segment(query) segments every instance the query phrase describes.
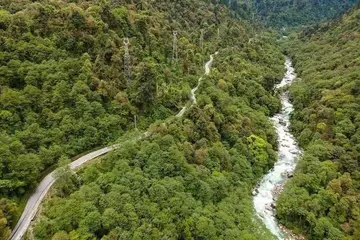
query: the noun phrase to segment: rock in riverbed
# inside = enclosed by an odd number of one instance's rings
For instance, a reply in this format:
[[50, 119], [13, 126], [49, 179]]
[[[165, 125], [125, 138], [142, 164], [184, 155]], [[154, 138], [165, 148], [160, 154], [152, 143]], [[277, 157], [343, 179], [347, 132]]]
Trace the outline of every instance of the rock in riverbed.
[[279, 124], [281, 124], [283, 126], [287, 126], [287, 124], [281, 117], [279, 120]]

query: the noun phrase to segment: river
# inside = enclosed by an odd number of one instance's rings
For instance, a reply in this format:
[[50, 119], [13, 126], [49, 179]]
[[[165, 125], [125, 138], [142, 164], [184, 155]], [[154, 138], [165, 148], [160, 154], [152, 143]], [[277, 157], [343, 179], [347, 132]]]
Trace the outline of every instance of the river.
[[[290, 119], [290, 115], [293, 110], [293, 106], [290, 101], [288, 91], [284, 91], [281, 95], [282, 108], [281, 112], [271, 118], [277, 133], [279, 146], [278, 153], [278, 160], [270, 171], [263, 177], [258, 186], [253, 192], [254, 196], [253, 200], [255, 211], [268, 229], [279, 239], [288, 239], [288, 237], [281, 229], [275, 217], [275, 206], [276, 200], [284, 185], [287, 180], [293, 173], [301, 152], [294, 137], [289, 131]], [[278, 90], [289, 85], [296, 79], [295, 69], [292, 66], [291, 58], [286, 58], [285, 66], [286, 72], [284, 77], [280, 83], [274, 87]]]

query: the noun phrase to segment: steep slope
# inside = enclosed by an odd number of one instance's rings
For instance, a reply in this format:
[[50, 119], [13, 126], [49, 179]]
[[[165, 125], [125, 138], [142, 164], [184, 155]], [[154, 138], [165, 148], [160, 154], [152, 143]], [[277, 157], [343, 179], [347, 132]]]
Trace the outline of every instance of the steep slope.
[[280, 28], [283, 27], [294, 27], [302, 25], [316, 24], [322, 21], [341, 15], [353, 5], [358, 0], [341, 0], [343, 1], [335, 0], [287, 0], [252, 0], [253, 3], [257, 12], [261, 19], [266, 25]]
[[[254, 185], [263, 174], [271, 168], [277, 156], [272, 147], [276, 145], [276, 137], [266, 115], [278, 110], [280, 102], [259, 85], [263, 79], [263, 70], [272, 71], [276, 70], [263, 66], [264, 61], [282, 61], [282, 57], [275, 58], [258, 53], [272, 51], [268, 46], [261, 44], [263, 48], [255, 48], [252, 56], [241, 52], [239, 47], [220, 50], [219, 54], [215, 57], [212, 74], [204, 78], [197, 96], [197, 104], [192, 106], [185, 114], [183, 118], [176, 118], [154, 125], [150, 130], [150, 137], [135, 143], [126, 143], [118, 150], [103, 159], [98, 163], [81, 171], [78, 179], [64, 178], [58, 183], [54, 193], [45, 204], [44, 212], [35, 226], [33, 234], [38, 239], [48, 239], [52, 237], [74, 237], [79, 236], [89, 239], [213, 239], [274, 239], [254, 216], [250, 193]], [[248, 60], [258, 54], [257, 62]], [[79, 177], [83, 185], [78, 186]]]
[[306, 234], [312, 239], [360, 239], [360, 145], [360, 51], [359, 47], [360, 41], [360, 11], [358, 7], [337, 21], [315, 28], [304, 31], [297, 39], [291, 39], [289, 50], [295, 61], [300, 79], [291, 88], [291, 94], [295, 108], [295, 112], [292, 118], [292, 129], [305, 151], [296, 171], [294, 178], [290, 180], [278, 201], [277, 214], [283, 224]]
[[[0, 60], [1, 64], [0, 79], [0, 125], [0, 171], [0, 237], [6, 239], [22, 208], [16, 206], [26, 194], [27, 190], [34, 187], [48, 167], [68, 162], [70, 157], [96, 147], [107, 144], [133, 127], [133, 117], [137, 115], [139, 129], [145, 129], [152, 122], [173, 116], [188, 102], [190, 88], [196, 86], [199, 75], [203, 73], [203, 63], [207, 55], [221, 49], [216, 75], [208, 92], [198, 99], [199, 107], [194, 108], [183, 138], [175, 141], [179, 146], [184, 145], [190, 149], [189, 156], [197, 156], [199, 166], [208, 164], [205, 169], [222, 171], [224, 167], [210, 157], [210, 150], [219, 146], [225, 155], [237, 144], [246, 170], [237, 170], [244, 174], [250, 174], [244, 181], [246, 188], [244, 198], [248, 205], [249, 217], [251, 212], [248, 191], [254, 183], [274, 162], [275, 135], [265, 116], [278, 110], [279, 102], [271, 93], [272, 85], [280, 78], [283, 58], [270, 35], [244, 21], [232, 18], [225, 6], [216, 4], [212, 1], [179, 2], [167, 1], [35, 1], [20, 0], [16, 1], [3, 1], [0, 13]], [[132, 78], [128, 84], [124, 72], [124, 37], [130, 37], [130, 50]], [[178, 32], [179, 61], [173, 65], [171, 60], [174, 29]], [[61, 192], [60, 196], [65, 197], [77, 190], [78, 185], [71, 182]], [[189, 169], [195, 169], [193, 159], [185, 163], [180, 155], [178, 161]], [[204, 47], [199, 46], [200, 29], [204, 29]], [[226, 168], [235, 168], [235, 162], [226, 163]], [[54, 233], [54, 228], [50, 228], [45, 238]], [[182, 121], [175, 123], [184, 132]], [[247, 147], [248, 143], [253, 143], [253, 150]], [[111, 170], [105, 167], [104, 174]], [[172, 131], [173, 138], [179, 136]], [[105, 235], [107, 231], [95, 233]], [[171, 163], [171, 169], [177, 164]], [[74, 223], [74, 229], [80, 222]]]

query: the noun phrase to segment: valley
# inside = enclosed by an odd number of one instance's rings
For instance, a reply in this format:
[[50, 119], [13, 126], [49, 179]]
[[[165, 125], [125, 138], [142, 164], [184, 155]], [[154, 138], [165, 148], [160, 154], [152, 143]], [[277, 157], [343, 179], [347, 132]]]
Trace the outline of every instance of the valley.
[[[55, 182], [58, 177], [57, 174], [57, 169], [46, 176], [40, 183], [33, 194], [32, 194], [28, 200], [25, 208], [17, 224], [13, 230], [10, 236], [9, 240], [21, 240], [30, 226], [32, 221], [39, 210], [41, 202], [45, 197], [51, 187]], [[83, 156], [68, 164], [69, 170], [75, 170], [80, 167], [84, 164], [99, 157], [121, 147], [121, 143], [117, 143], [117, 144], [94, 151]], [[206, 63], [204, 67], [205, 71], [205, 76], [209, 74], [211, 69], [211, 65], [213, 61], [213, 55], [210, 55], [210, 60]], [[201, 77], [197, 86], [191, 90], [190, 96], [193, 103], [196, 103], [195, 93], [199, 86], [201, 82], [202, 77]], [[135, 137], [134, 141], [140, 140], [143, 138], [149, 137], [152, 133], [146, 132], [139, 137]], [[186, 110], [185, 106], [175, 117], [182, 117]], [[131, 141], [129, 138], [127, 141]], [[219, 53], [217, 52], [215, 55]]]
[[[279, 145], [278, 156], [278, 160], [271, 171], [265, 175], [253, 192], [254, 198], [254, 206], [257, 213], [267, 227], [279, 239], [292, 239], [287, 233], [283, 231], [281, 226], [277, 222], [275, 214], [276, 208], [276, 201], [288, 179], [293, 175], [301, 152], [294, 137], [290, 132], [290, 115], [293, 111], [293, 107], [289, 99], [289, 93], [286, 91], [281, 93], [282, 109], [280, 113], [271, 118], [271, 119], [275, 126], [277, 132]], [[285, 91], [282, 89], [288, 87], [296, 78], [295, 70], [292, 66], [291, 60], [287, 58], [285, 64], [286, 71], [284, 77], [280, 83], [274, 86], [279, 91]]]
[[275, 239], [354, 240], [360, 238], [360, 107], [360, 54], [359, 50], [360, 18], [360, 2], [353, 0], [336, 1], [228, 0], [175, 1], [165, 0], [93, 0], [57, 1], [3, 0], [0, 7], [0, 239], [72, 240], [155, 239], [219, 239], [270, 240]]

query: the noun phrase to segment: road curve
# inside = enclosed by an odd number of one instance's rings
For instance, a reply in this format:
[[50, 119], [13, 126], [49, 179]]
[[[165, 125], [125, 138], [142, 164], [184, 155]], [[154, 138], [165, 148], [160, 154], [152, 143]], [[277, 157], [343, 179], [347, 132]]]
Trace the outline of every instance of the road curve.
[[[55, 174], [56, 170], [54, 170], [45, 177], [39, 184], [35, 191], [28, 200], [25, 208], [17, 224], [13, 230], [9, 239], [12, 240], [20, 240], [23, 236], [28, 228], [30, 224], [37, 212], [40, 204], [50, 188], [54, 184], [55, 180]], [[74, 169], [80, 166], [86, 162], [98, 157], [111, 151], [118, 147], [118, 145], [114, 145], [109, 147], [105, 147], [87, 154], [81, 157], [69, 164], [70, 169]]]
[[[10, 235], [9, 240], [20, 240], [24, 235], [29, 227], [37, 212], [40, 204], [50, 188], [56, 180], [55, 175], [56, 170], [54, 170], [45, 177], [39, 184], [35, 191], [30, 197], [27, 202], [26, 206], [17, 224]], [[89, 153], [77, 159], [69, 164], [70, 169], [75, 169], [85, 163], [109, 152], [115, 149], [120, 147], [119, 143], [111, 146], [100, 149]], [[205, 75], [209, 74], [211, 69], [211, 65], [213, 61], [213, 55], [210, 55], [210, 59], [205, 65]], [[198, 88], [200, 84], [202, 77], [201, 77], [198, 84], [195, 88], [191, 90], [191, 99], [194, 105], [196, 103], [195, 92]], [[147, 137], [151, 134], [149, 132], [145, 132], [138, 140], [142, 139], [143, 137]], [[184, 113], [187, 107], [184, 107], [177, 116], [181, 117]], [[218, 51], [214, 54], [217, 55]]]
[[[198, 83], [196, 87], [192, 89], [191, 88], [190, 94], [190, 98], [192, 102], [192, 104], [196, 104], [197, 102], [195, 93], [198, 89], [200, 85], [203, 78], [203, 76], [198, 79]], [[209, 75], [211, 70], [211, 66], [213, 61], [214, 60], [213, 55], [217, 55], [219, 53], [217, 52], [213, 53], [215, 54], [210, 55], [210, 60], [207, 62], [206, 62], [204, 67], [205, 71], [205, 75]], [[187, 106], [184, 106], [181, 110], [176, 116], [177, 117], [182, 117], [185, 112], [187, 108]]]

